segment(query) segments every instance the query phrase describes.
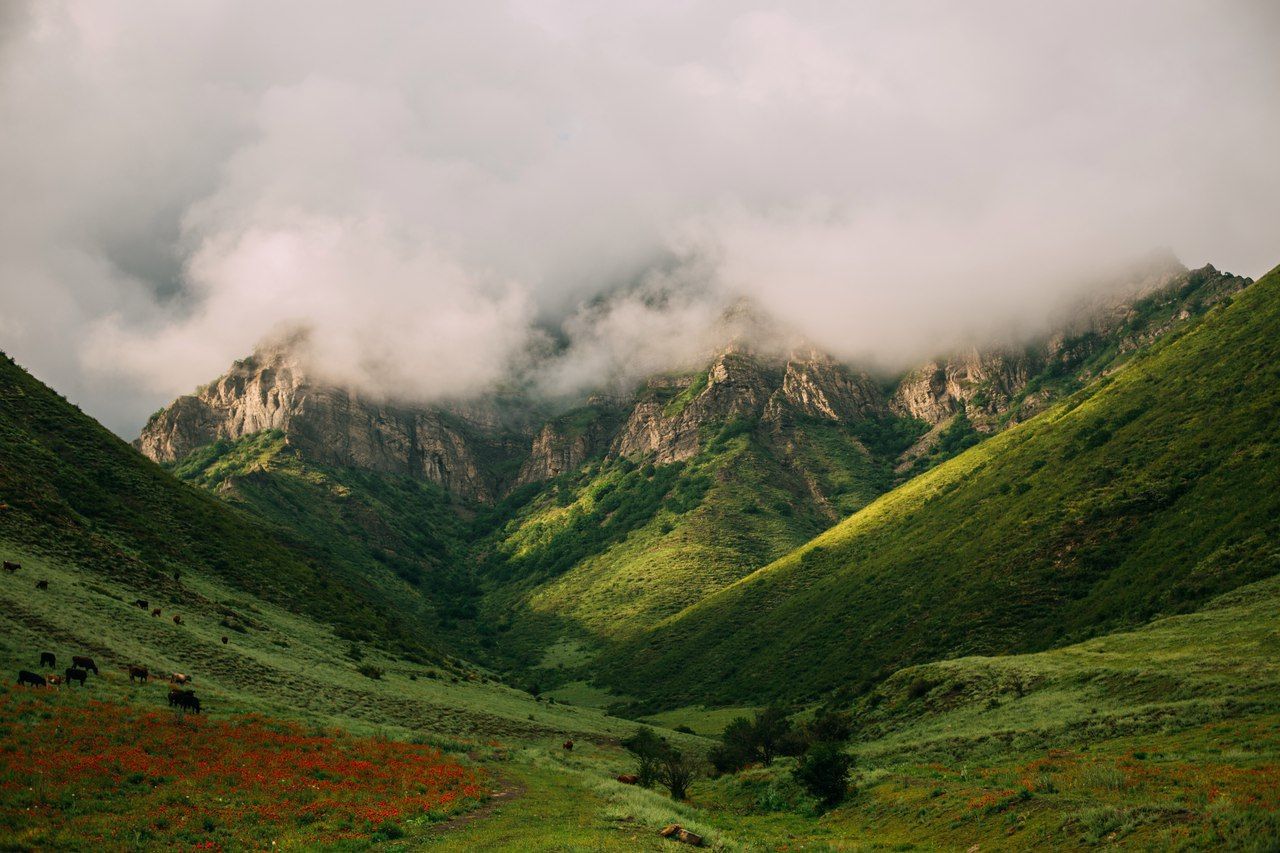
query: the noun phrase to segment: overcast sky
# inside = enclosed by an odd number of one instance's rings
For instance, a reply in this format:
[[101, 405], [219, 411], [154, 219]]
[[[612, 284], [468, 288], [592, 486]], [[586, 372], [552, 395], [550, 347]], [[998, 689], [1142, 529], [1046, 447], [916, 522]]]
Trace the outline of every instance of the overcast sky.
[[1071, 289], [1157, 247], [1168, 246], [1188, 265], [1207, 263], [1255, 277], [1280, 262], [1280, 4], [1272, 2], [1108, 2], [619, 3], [229, 2], [0, 0], [0, 347], [121, 434], [131, 438], [153, 408], [215, 376], [285, 323], [312, 327], [317, 369], [375, 392], [426, 400], [486, 386], [524, 359], [549, 323], [564, 330], [569, 352], [542, 370], [548, 387], [573, 388], [612, 372], [656, 369], [692, 357], [725, 303], [747, 295], [782, 323], [846, 358], [875, 353], [891, 364], [929, 355], [972, 331], [1034, 322]]

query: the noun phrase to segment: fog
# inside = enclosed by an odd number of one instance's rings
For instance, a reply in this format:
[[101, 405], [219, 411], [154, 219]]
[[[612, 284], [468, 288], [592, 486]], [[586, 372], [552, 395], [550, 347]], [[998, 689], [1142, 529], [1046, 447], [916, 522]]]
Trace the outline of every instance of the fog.
[[690, 363], [716, 341], [725, 307], [747, 300], [783, 328], [843, 357], [901, 366], [981, 334], [1034, 329], [1067, 297], [1164, 245], [1185, 261], [1256, 277], [1280, 261], [1280, 53], [1280, 7], [1271, 2], [903, 2], [747, 4], [309, 2], [8, 2], [0, 4], [0, 347], [122, 435], [131, 437], [154, 408], [216, 376], [263, 338], [300, 325], [309, 328], [314, 370], [369, 393], [421, 401], [470, 394], [517, 374], [550, 393], [567, 394]]

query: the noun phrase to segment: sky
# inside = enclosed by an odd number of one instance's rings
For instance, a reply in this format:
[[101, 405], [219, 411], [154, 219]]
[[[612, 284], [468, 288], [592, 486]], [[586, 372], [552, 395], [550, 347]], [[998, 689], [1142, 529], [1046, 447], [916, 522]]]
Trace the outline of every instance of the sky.
[[1032, 329], [1068, 297], [1164, 246], [1185, 262], [1257, 277], [1280, 262], [1280, 3], [1170, 0], [786, 3], [511, 3], [0, 0], [0, 348], [124, 437], [133, 437], [153, 409], [215, 377], [264, 339], [305, 326], [315, 373], [373, 395], [423, 402], [475, 393], [517, 373], [549, 393], [564, 394], [691, 363], [713, 342], [725, 307], [747, 299], [783, 327], [841, 357], [902, 366], [995, 330]]

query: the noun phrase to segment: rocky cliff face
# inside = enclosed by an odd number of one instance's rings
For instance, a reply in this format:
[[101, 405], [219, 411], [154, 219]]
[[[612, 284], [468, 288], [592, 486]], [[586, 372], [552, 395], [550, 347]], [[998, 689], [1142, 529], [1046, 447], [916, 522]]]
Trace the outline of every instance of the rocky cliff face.
[[177, 461], [192, 451], [220, 439], [235, 439], [270, 428], [283, 431], [289, 444], [318, 464], [348, 466], [427, 479], [464, 498], [491, 501], [500, 485], [482, 469], [462, 416], [440, 409], [402, 407], [365, 400], [350, 392], [313, 382], [288, 347], [272, 347], [236, 363], [226, 375], [180, 399], [151, 419], [134, 444], [142, 453], [159, 462]]
[[1055, 399], [1050, 389], [1032, 386], [1033, 381], [1072, 376], [1085, 382], [1114, 365], [1116, 358], [1141, 348], [1247, 286], [1251, 280], [1222, 273], [1210, 266], [1191, 271], [1163, 263], [1138, 278], [1122, 297], [1077, 306], [1057, 332], [1020, 350], [994, 348], [981, 351], [972, 349], [926, 363], [906, 374], [889, 401], [893, 412], [937, 425], [951, 418], [962, 406], [976, 429], [988, 433], [1033, 416]]
[[846, 423], [888, 412], [884, 396], [870, 378], [813, 349], [794, 352], [785, 357], [753, 353], [745, 347], [734, 346], [717, 355], [704, 376], [651, 379], [610, 449], [617, 456], [649, 459], [660, 464], [689, 459], [700, 451], [708, 426], [721, 425], [739, 418], [760, 420], [767, 425], [790, 425], [796, 417], [808, 417]]
[[281, 429], [289, 443], [313, 462], [420, 477], [469, 500], [492, 502], [514, 487], [556, 478], [604, 455], [666, 464], [694, 457], [721, 426], [741, 418], [761, 425], [760, 435], [785, 454], [805, 419], [851, 426], [861, 421], [895, 416], [918, 419], [936, 427], [949, 422], [963, 408], [974, 428], [989, 433], [1031, 416], [1077, 383], [1107, 369], [1118, 356], [1145, 345], [1246, 286], [1250, 281], [1206, 269], [1151, 274], [1125, 297], [1076, 312], [1058, 333], [1024, 348], [971, 349], [928, 362], [910, 371], [888, 392], [865, 374], [810, 348], [783, 355], [754, 351], [742, 341], [723, 348], [698, 375], [653, 377], [628, 399], [594, 399], [585, 406], [549, 419], [523, 399], [502, 400], [492, 395], [462, 404], [415, 407], [379, 402], [312, 380], [288, 343], [262, 349], [218, 379], [155, 415], [134, 444], [151, 459], [169, 463], [219, 439], [234, 439], [267, 429]]

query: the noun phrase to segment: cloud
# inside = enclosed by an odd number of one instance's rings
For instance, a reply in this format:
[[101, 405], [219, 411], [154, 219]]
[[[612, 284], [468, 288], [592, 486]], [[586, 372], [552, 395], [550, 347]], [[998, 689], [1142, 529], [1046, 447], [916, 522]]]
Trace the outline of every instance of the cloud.
[[1279, 260], [1280, 168], [1271, 149], [1280, 133], [1278, 18], [1271, 3], [1128, 2], [939, 4], [569, 4], [539, 0], [469, 6], [387, 0], [358, 9], [339, 3], [53, 1], [6, 5], [0, 36], [0, 346], [126, 436], [152, 408], [220, 372], [264, 335], [297, 324], [311, 326], [317, 369], [377, 393], [425, 399], [456, 395], [524, 370], [551, 328], [564, 345], [532, 378], [548, 392], [563, 393], [689, 362], [708, 346], [723, 308], [746, 296], [783, 323], [843, 356], [904, 363], [967, 335], [1034, 325], [1068, 293], [1128, 259], [1167, 244], [1185, 260], [1257, 275]]

